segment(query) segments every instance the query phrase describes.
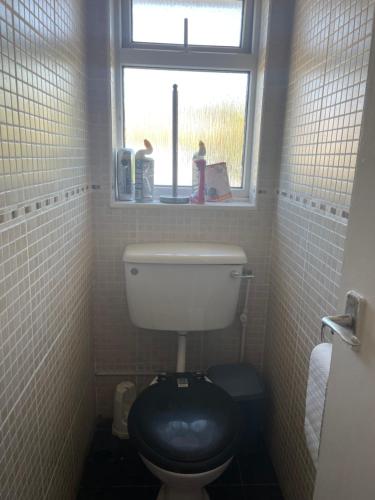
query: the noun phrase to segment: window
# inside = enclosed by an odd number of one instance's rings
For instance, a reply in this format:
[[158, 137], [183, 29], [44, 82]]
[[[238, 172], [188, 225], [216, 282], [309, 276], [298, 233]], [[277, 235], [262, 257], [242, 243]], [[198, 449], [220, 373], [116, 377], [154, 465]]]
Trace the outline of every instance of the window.
[[179, 111], [178, 178], [179, 192], [190, 192], [192, 181], [192, 156], [197, 151], [199, 141], [203, 140], [206, 145], [208, 163], [226, 162], [232, 191], [235, 197], [248, 197], [250, 176], [251, 146], [256, 76], [257, 20], [257, 2], [247, 0], [121, 0], [121, 12], [114, 12], [115, 26], [114, 38], [117, 48], [115, 52], [115, 84], [117, 124], [116, 146], [142, 150], [144, 137], [149, 139], [154, 148], [156, 194], [167, 194], [172, 182], [172, 86], [177, 83], [179, 94]]
[[232, 188], [241, 188], [243, 184], [243, 174], [242, 170], [243, 160], [246, 107], [248, 91], [249, 74], [244, 72], [223, 72], [128, 68], [123, 68], [124, 122], [124, 144], [135, 150], [143, 141], [146, 136], [155, 147], [153, 155], [156, 165], [162, 168], [155, 168], [155, 185], [171, 185], [172, 181], [171, 159], [172, 143], [172, 115], [169, 111], [171, 104], [171, 91], [173, 84], [177, 83], [179, 92], [179, 170], [178, 175], [180, 186], [191, 186], [192, 172], [192, 155], [198, 148], [199, 140], [204, 139], [210, 163], [217, 163], [225, 159], [230, 167], [228, 171]]
[[212, 1], [188, 0], [133, 0], [132, 11], [132, 42], [176, 44], [183, 43], [184, 37], [184, 18], [188, 19], [190, 27], [189, 32], [189, 45], [241, 47], [242, 20], [243, 2], [238, 0], [216, 0]]

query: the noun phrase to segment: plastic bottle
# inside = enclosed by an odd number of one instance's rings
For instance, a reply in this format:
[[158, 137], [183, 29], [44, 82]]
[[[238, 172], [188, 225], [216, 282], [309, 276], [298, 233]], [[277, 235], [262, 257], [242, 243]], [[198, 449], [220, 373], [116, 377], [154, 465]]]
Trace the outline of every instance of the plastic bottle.
[[149, 202], [153, 200], [154, 180], [154, 159], [145, 156], [153, 153], [153, 148], [150, 142], [146, 138], [144, 141], [145, 148], [136, 152], [135, 159], [135, 202]]
[[193, 155], [192, 170], [193, 168], [192, 181], [192, 188], [191, 203], [196, 204], [205, 204], [205, 174], [206, 162], [205, 158], [206, 152], [205, 144], [201, 141], [199, 141], [199, 150]]
[[118, 150], [117, 155], [116, 171], [115, 180], [116, 189], [115, 190], [116, 200], [121, 201], [128, 201], [132, 200], [133, 194], [134, 170], [134, 154], [133, 150], [129, 149], [122, 148]]

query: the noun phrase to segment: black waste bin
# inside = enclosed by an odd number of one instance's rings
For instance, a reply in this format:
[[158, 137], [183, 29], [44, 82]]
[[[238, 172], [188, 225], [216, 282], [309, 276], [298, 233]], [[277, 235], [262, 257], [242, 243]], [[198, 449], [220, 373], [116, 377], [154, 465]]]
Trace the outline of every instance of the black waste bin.
[[265, 423], [266, 397], [265, 385], [262, 379], [253, 366], [247, 363], [239, 363], [235, 364], [216, 365], [208, 369], [207, 374], [208, 378], [214, 383], [228, 392], [239, 405], [244, 421], [243, 439], [241, 448], [247, 450], [255, 449], [260, 445]]

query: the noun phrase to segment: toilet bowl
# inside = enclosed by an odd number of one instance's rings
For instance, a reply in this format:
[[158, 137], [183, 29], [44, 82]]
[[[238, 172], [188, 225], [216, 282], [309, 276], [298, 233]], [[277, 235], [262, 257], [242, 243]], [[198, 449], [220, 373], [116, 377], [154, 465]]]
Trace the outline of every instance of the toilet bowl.
[[204, 487], [214, 481], [223, 473], [230, 463], [232, 459], [230, 459], [222, 465], [212, 470], [195, 474], [184, 474], [174, 473], [160, 468], [143, 457], [142, 455], [141, 457], [147, 468], [163, 483], [156, 500], [209, 500], [209, 496]]
[[191, 243], [151, 243], [128, 245], [124, 253], [126, 291], [130, 318], [136, 326], [146, 329], [164, 331], [167, 336], [176, 331], [178, 336], [176, 373], [160, 376], [137, 397], [130, 411], [128, 419], [128, 431], [144, 463], [163, 483], [157, 500], [205, 500], [209, 498], [204, 486], [215, 480], [229, 464], [237, 448], [241, 424], [241, 417], [236, 403], [225, 391], [200, 374], [187, 373], [185, 365], [186, 353], [186, 335], [191, 331], [208, 331], [224, 329], [233, 322], [237, 305], [243, 266], [247, 261], [243, 248], [234, 245]]
[[223, 390], [210, 382], [200, 374], [184, 373], [178, 373], [160, 377], [158, 381], [147, 388], [135, 401], [128, 417], [128, 427], [130, 437], [137, 448], [144, 463], [164, 484], [159, 493], [158, 500], [205, 500], [209, 498], [204, 487], [219, 477], [229, 464], [237, 447], [241, 429], [241, 417], [237, 406], [232, 398]]

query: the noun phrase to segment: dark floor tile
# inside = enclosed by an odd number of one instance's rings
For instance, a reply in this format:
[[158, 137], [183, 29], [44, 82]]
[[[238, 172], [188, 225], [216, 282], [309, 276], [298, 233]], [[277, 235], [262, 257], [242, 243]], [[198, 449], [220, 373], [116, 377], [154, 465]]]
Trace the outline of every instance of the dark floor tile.
[[104, 431], [100, 430], [95, 433], [89, 456], [86, 462], [82, 479], [82, 486], [87, 487], [106, 488], [128, 486], [145, 486], [158, 485], [159, 481], [145, 466], [141, 460], [136, 450], [128, 440], [121, 440], [113, 436], [106, 430]]
[[265, 443], [264, 439], [261, 435], [259, 438], [250, 441], [248, 440], [244, 441], [242, 445], [240, 447], [237, 454], [237, 455], [240, 459], [243, 456], [247, 457], [245, 456], [261, 453], [259, 454], [266, 453], [267, 455], [267, 447]]
[[271, 461], [267, 453], [264, 450], [263, 452], [244, 455], [239, 456], [238, 459], [239, 466], [242, 482], [242, 484], [264, 484], [277, 485], [277, 478]]
[[246, 485], [248, 486], [243, 486], [243, 490], [244, 500], [283, 500], [283, 495], [282, 497], [281, 491], [278, 486], [266, 485]]
[[158, 479], [151, 474], [148, 470], [144, 470], [142, 462], [139, 464], [123, 462], [125, 463], [110, 463], [100, 467], [90, 466], [86, 467], [82, 480], [82, 487], [90, 487], [94, 485], [99, 488], [112, 487], [139, 486], [146, 485], [150, 486], [159, 484]]
[[262, 435], [256, 438], [250, 439], [247, 438], [243, 440], [239, 447], [239, 449], [237, 455], [244, 455], [258, 453], [262, 453], [266, 451], [267, 447], [266, 447], [264, 439]]
[[[157, 496], [160, 486], [159, 480], [149, 472], [141, 460], [136, 450], [129, 440], [121, 440], [111, 434], [111, 426], [107, 423], [103, 423], [97, 427], [86, 463], [77, 500], [155, 500]], [[255, 449], [248, 446], [242, 449], [238, 456], [234, 458], [225, 472], [211, 485], [207, 487], [211, 500], [283, 500], [278, 487], [276, 477], [264, 443], [260, 443]]]
[[242, 486], [228, 485], [212, 485], [207, 487], [208, 492], [211, 500], [244, 500], [243, 491]]
[[159, 487], [154, 487], [148, 486], [144, 487], [139, 487], [108, 488], [95, 490], [81, 489], [77, 498], [77, 500], [156, 500], [159, 489]]
[[213, 486], [218, 485], [241, 485], [241, 478], [239, 465], [237, 460], [235, 456], [232, 461], [228, 467], [221, 476], [212, 483]]

